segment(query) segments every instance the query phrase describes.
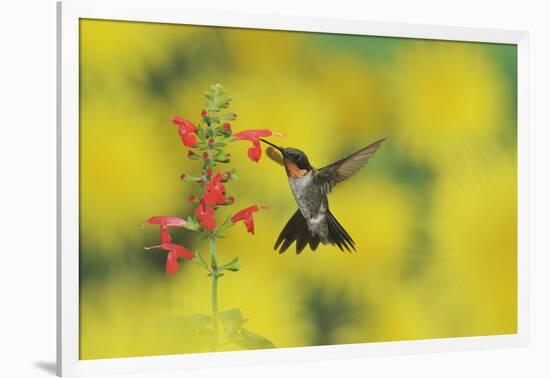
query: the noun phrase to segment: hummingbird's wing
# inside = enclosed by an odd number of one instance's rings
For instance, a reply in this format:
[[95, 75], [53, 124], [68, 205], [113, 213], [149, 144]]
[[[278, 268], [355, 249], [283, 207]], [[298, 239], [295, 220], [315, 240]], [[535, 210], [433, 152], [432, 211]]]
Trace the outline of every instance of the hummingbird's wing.
[[347, 157], [329, 165], [324, 167], [319, 170], [317, 176], [323, 184], [323, 189], [325, 193], [329, 193], [336, 184], [345, 180], [352, 176], [362, 168], [375, 153], [385, 139], [385, 138], [375, 142]]
[[274, 148], [270, 146], [266, 148], [266, 153], [269, 158], [278, 164], [284, 166], [283, 159], [282, 155]]

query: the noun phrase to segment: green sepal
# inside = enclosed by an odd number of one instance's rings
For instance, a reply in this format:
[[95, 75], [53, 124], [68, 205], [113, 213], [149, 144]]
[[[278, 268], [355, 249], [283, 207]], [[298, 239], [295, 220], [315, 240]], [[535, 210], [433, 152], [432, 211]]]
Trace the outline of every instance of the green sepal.
[[237, 256], [228, 263], [223, 265], [223, 270], [235, 271], [239, 271], [240, 267], [239, 259], [238, 256]]
[[192, 231], [198, 231], [202, 228], [201, 227], [197, 219], [193, 216], [188, 216], [187, 218], [187, 222], [184, 226], [184, 228], [185, 228]]
[[228, 121], [232, 121], [236, 119], [237, 117], [236, 113], [226, 113], [228, 114], [221, 115], [219, 118], [221, 122]]
[[200, 176], [184, 174], [179, 178], [183, 181], [186, 182], [198, 182], [202, 181], [202, 178]]
[[217, 162], [224, 163], [228, 163], [230, 160], [230, 158], [228, 154], [227, 154], [222, 150], [221, 150], [217, 152], [218, 153], [214, 156], [213, 160]]

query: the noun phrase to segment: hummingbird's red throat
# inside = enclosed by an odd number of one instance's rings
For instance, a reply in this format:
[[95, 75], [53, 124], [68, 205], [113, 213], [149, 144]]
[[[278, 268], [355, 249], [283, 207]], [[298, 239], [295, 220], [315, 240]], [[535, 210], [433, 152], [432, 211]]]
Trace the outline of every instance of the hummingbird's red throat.
[[285, 165], [287, 169], [288, 176], [290, 177], [294, 177], [296, 178], [305, 176], [307, 174], [307, 170], [305, 169], [299, 169], [295, 163], [291, 162], [285, 162]]

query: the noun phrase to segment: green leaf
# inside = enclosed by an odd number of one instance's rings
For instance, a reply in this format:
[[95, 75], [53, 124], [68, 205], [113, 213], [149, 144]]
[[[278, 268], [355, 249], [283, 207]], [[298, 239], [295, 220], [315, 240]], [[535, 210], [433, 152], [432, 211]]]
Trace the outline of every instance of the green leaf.
[[263, 349], [274, 348], [276, 347], [273, 342], [266, 338], [257, 334], [242, 328], [236, 337], [231, 341], [235, 344], [245, 349]]
[[233, 309], [226, 310], [219, 313], [219, 318], [224, 327], [225, 336], [229, 339], [236, 337], [238, 332], [243, 324], [249, 319], [244, 318], [240, 310], [236, 308]]
[[236, 257], [233, 259], [228, 263], [223, 265], [223, 269], [226, 270], [235, 271], [239, 271], [240, 268], [239, 259], [240, 258]]
[[204, 328], [210, 324], [211, 322], [211, 316], [206, 314], [198, 313], [185, 317], [185, 319], [190, 326], [195, 329], [199, 330]]

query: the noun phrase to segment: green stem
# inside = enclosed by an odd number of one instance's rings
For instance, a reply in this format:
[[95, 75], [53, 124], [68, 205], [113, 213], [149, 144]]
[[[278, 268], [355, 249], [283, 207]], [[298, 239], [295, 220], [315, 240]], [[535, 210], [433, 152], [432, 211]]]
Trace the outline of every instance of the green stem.
[[210, 242], [211, 262], [212, 284], [212, 319], [214, 335], [214, 350], [218, 349], [217, 348], [219, 339], [218, 338], [219, 331], [218, 326], [218, 277], [219, 279], [218, 270], [217, 254], [215, 238], [216, 237], [212, 236], [209, 238]]

